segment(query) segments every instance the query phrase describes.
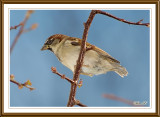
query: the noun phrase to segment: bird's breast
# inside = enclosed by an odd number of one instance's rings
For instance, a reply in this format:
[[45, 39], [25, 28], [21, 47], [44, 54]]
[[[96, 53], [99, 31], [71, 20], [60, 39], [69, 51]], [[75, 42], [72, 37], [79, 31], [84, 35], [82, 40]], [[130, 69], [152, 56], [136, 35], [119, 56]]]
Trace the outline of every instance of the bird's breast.
[[[82, 67], [82, 71], [83, 73], [96, 74], [105, 73], [106, 71], [106, 67], [107, 63], [110, 67], [110, 64], [99, 55], [96, 51], [92, 50], [87, 50], [89, 51], [86, 51]], [[70, 43], [66, 44], [62, 46], [57, 50], [56, 55], [59, 59], [63, 65], [64, 65], [70, 69], [71, 69], [73, 73], [76, 66], [78, 57], [79, 57], [80, 47], [81, 46], [76, 46], [70, 45], [68, 44]]]
[[74, 68], [76, 64], [76, 62], [78, 58], [80, 50], [80, 46], [75, 46], [77, 47], [73, 46], [64, 46], [60, 47], [57, 53], [57, 57], [61, 59], [60, 60], [62, 63], [63, 64], [67, 67], [73, 71], [74, 71]]

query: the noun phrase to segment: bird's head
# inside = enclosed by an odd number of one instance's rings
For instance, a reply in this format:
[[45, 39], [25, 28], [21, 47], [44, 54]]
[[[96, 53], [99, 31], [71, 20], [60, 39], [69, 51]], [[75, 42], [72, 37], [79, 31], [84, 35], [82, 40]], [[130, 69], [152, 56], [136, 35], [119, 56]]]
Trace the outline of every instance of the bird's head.
[[66, 36], [67, 35], [60, 34], [56, 34], [51, 36], [46, 40], [46, 41], [41, 49], [41, 51], [45, 50], [49, 50], [53, 52], [54, 52], [60, 43]]

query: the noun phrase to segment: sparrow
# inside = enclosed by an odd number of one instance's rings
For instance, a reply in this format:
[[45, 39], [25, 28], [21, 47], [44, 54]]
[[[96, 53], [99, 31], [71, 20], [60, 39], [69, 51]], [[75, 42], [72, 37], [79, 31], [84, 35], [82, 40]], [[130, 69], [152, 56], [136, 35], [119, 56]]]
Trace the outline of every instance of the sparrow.
[[[99, 48], [87, 42], [86, 43], [86, 52], [85, 52], [83, 64], [81, 70], [80, 74], [91, 76], [95, 75], [104, 74], [110, 71], [114, 71], [115, 72], [123, 78], [125, 75], [126, 77], [128, 73], [126, 69], [122, 66], [121, 66], [119, 61], [114, 58], [106, 52]], [[73, 72], [74, 72], [77, 62], [77, 60], [79, 56], [82, 40], [82, 39], [61, 34], [56, 34], [51, 36], [46, 40], [46, 41], [41, 49], [42, 50], [49, 50], [54, 53], [60, 62], [67, 67]]]

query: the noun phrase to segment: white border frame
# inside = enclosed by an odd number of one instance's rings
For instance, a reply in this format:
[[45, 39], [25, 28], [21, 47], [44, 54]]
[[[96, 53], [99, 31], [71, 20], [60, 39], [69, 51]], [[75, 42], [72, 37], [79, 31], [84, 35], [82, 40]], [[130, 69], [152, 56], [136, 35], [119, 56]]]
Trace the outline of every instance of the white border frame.
[[[155, 25], [156, 17], [156, 6], [153, 4], [66, 4], [17, 4], [4, 4], [4, 59], [4, 109], [4, 113], [24, 113], [28, 112], [33, 113], [114, 113], [151, 113], [156, 112], [156, 96], [155, 98], [156, 92], [155, 86], [156, 76], [156, 57], [155, 59], [156, 53], [156, 32], [155, 28], [156, 24]], [[57, 10], [79, 10], [77, 9], [84, 10], [94, 9], [113, 10], [127, 10], [125, 9], [134, 10], [149, 10], [153, 12], [150, 12], [150, 48], [150, 54], [150, 84], [150, 92], [152, 92], [150, 96], [150, 103], [151, 107], [83, 107], [85, 108], [79, 107], [10, 107], [9, 104], [9, 99], [10, 79], [9, 81], [10, 75], [9, 67], [10, 65], [9, 61], [10, 59], [10, 51], [9, 46], [10, 48], [9, 41], [10, 37], [9, 36], [10, 31], [9, 16], [9, 11], [10, 9], [21, 10], [26, 10], [30, 9], [41, 10], [41, 9], [46, 10], [52, 9]]]

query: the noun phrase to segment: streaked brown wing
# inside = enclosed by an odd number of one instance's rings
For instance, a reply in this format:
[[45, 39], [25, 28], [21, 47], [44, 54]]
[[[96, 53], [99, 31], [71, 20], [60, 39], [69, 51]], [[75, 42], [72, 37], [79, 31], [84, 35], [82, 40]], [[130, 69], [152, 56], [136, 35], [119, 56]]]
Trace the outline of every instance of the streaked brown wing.
[[121, 63], [119, 61], [114, 58], [106, 52], [99, 48], [95, 46], [94, 45], [93, 50], [102, 55], [102, 57], [106, 58], [105, 59], [110, 61], [111, 62]]
[[[88, 50], [93, 50], [100, 54], [101, 56], [102, 54], [102, 57], [105, 57], [103, 58], [107, 60], [111, 62], [121, 63], [119, 61], [114, 58], [106, 52], [99, 48], [87, 42], [86, 41], [86, 46]], [[82, 39], [73, 37], [69, 39], [73, 41], [73, 42], [70, 43], [75, 46], [80, 46], [82, 41]]]

